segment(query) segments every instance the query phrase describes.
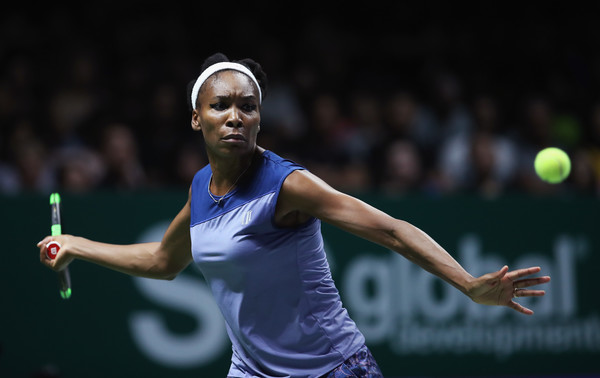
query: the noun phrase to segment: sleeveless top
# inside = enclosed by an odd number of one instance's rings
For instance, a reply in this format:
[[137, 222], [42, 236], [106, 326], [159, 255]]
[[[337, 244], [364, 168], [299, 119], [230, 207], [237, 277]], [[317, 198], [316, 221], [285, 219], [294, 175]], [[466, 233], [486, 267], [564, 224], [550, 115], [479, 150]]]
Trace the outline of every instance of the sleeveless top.
[[191, 207], [191, 238], [193, 259], [203, 274], [224, 317], [233, 351], [229, 377], [318, 377], [334, 369], [364, 345], [365, 339], [347, 313], [332, 279], [323, 244], [320, 220], [313, 218], [304, 224], [294, 228], [281, 228], [274, 224], [275, 209], [282, 184], [290, 173], [304, 168], [269, 151], [256, 155], [251, 166], [233, 191], [225, 195], [219, 205], [208, 195], [208, 186], [212, 172], [209, 164], [198, 172], [193, 179]]

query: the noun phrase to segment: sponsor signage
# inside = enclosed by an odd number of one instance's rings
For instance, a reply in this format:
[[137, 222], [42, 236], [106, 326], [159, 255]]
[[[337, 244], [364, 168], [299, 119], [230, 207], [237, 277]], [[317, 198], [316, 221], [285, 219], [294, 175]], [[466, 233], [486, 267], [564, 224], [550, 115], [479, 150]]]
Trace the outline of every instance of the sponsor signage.
[[[477, 305], [457, 290], [395, 253], [327, 225], [322, 225], [329, 263], [346, 309], [357, 323], [387, 377], [401, 376], [522, 375], [552, 375], [600, 374], [597, 361], [600, 356], [600, 310], [598, 274], [600, 242], [597, 223], [600, 206], [595, 199], [542, 199], [518, 197], [490, 201], [470, 197], [441, 199], [413, 198], [396, 199], [364, 196], [364, 200], [398, 218], [409, 221], [428, 233], [455, 257], [472, 275], [481, 275], [506, 265], [513, 269], [529, 266], [542, 266], [542, 273], [553, 277], [545, 297], [516, 299], [536, 312], [529, 317], [505, 308]], [[211, 377], [226, 376], [232, 349], [219, 311], [198, 269], [191, 266], [171, 281], [134, 278], [77, 260], [72, 266], [73, 296], [68, 302], [59, 298], [55, 274], [39, 264], [35, 243], [47, 233], [46, 197], [19, 196], [0, 199], [3, 211], [13, 214], [1, 222], [10, 252], [5, 254], [2, 282], [6, 290], [0, 325], [0, 376], [25, 376], [50, 366], [60, 371], [63, 377], [146, 376]], [[106, 194], [78, 197], [64, 196], [64, 231], [111, 243], [127, 243], [159, 240], [174, 215], [185, 202], [186, 193]], [[252, 222], [251, 213], [243, 221]]]

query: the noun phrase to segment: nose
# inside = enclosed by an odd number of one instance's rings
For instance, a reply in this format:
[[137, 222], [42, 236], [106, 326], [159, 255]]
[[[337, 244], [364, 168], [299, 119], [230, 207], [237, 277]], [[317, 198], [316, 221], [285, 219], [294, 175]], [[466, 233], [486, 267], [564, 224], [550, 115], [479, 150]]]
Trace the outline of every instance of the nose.
[[238, 108], [235, 106], [231, 106], [229, 114], [226, 123], [227, 126], [234, 128], [239, 128], [243, 126], [243, 122], [240, 116], [240, 112]]

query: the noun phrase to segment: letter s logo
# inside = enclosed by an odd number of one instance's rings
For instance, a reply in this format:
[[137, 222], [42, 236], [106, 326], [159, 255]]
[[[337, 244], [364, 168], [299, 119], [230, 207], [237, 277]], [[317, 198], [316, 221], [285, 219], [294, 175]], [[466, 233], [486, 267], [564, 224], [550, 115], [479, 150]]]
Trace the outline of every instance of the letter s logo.
[[[165, 323], [164, 318], [159, 310], [137, 311], [130, 316], [129, 323], [134, 342], [146, 356], [158, 363], [169, 367], [182, 368], [191, 368], [208, 364], [221, 355], [228, 344], [228, 340], [224, 323], [222, 316], [207, 285], [200, 279], [183, 273], [171, 281], [165, 281], [133, 277], [134, 284], [147, 299], [157, 304], [173, 310], [182, 312], [196, 320], [197, 328], [191, 333], [184, 335], [170, 331]], [[160, 241], [170, 222], [164, 222], [154, 226], [143, 234], [138, 242]]]

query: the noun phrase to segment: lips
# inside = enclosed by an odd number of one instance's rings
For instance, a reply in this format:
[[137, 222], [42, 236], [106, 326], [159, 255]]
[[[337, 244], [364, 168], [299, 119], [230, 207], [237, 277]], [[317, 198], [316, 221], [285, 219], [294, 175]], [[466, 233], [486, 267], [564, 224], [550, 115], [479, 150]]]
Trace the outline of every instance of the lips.
[[246, 141], [246, 139], [243, 135], [239, 134], [229, 134], [222, 138], [224, 140], [231, 140]]

